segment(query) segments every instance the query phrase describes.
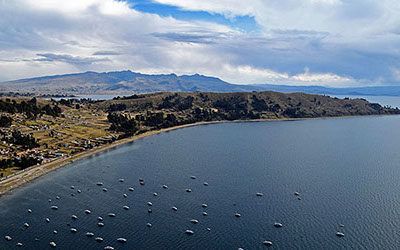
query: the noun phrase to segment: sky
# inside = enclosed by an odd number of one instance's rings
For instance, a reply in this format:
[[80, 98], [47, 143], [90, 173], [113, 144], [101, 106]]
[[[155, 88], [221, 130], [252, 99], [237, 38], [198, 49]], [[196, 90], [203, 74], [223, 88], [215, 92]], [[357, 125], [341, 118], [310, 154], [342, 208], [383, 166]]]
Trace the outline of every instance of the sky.
[[47, 75], [92, 71], [103, 71], [130, 70], [143, 73], [201, 74], [215, 76], [232, 83], [243, 84], [258, 84], [319, 85], [336, 87], [361, 86], [400, 85], [400, 4], [395, 0], [201, 0], [0, 0], [0, 81]]

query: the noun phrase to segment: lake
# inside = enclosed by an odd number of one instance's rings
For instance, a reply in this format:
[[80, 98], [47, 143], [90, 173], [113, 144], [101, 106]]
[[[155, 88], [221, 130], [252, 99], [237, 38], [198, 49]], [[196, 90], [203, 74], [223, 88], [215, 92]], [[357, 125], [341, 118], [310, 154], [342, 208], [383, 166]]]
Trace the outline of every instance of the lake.
[[[400, 116], [363, 117], [288, 121], [214, 124], [181, 129], [149, 137], [90, 158], [79, 161], [51, 173], [28, 185], [16, 190], [11, 194], [0, 198], [0, 249], [13, 249], [19, 241], [28, 249], [50, 249], [49, 241], [55, 241], [58, 249], [101, 249], [109, 245], [117, 249], [239, 249], [264, 249], [263, 240], [273, 241], [272, 249], [397, 249], [400, 244], [400, 129]], [[104, 241], [99, 243], [84, 234], [92, 231], [96, 237], [102, 237]], [[97, 216], [103, 216], [104, 227], [97, 227]], [[119, 237], [127, 238], [127, 243], [116, 242]], [[346, 235], [341, 238], [335, 235], [338, 230]], [[12, 236], [12, 241], [5, 241], [4, 235]], [[193, 235], [186, 235], [184, 230], [193, 230]], [[145, 185], [139, 185], [139, 178], [144, 178]], [[274, 226], [275, 222], [282, 223], [281, 229]], [[197, 224], [190, 223], [191, 219], [199, 220]], [[77, 233], [70, 232], [70, 228], [77, 228]], [[87, 208], [91, 211], [90, 215], [83, 213]], [[115, 213], [116, 217], [109, 217], [107, 213]], [[58, 210], [52, 210], [50, 206], [58, 206]], [[97, 186], [96, 182], [102, 182], [104, 186]], [[79, 219], [73, 220], [71, 215], [76, 215]], [[24, 223], [29, 223], [29, 228], [24, 228]], [[264, 196], [257, 196], [256, 192], [261, 192]], [[240, 213], [242, 217], [235, 217], [235, 213]], [[172, 210], [173, 205], [177, 207], [177, 211]], [[122, 206], [130, 206], [128, 211]], [[204, 202], [208, 208], [201, 207]]]

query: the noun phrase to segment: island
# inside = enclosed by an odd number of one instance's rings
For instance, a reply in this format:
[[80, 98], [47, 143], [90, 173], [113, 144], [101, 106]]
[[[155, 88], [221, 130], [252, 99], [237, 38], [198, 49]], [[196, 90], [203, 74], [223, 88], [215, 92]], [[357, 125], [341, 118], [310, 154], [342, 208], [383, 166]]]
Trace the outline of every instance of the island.
[[202, 92], [164, 92], [145, 94], [136, 94], [125, 97], [118, 97], [111, 100], [99, 101], [88, 99], [54, 99], [18, 95], [0, 96], [0, 195], [5, 193], [53, 170], [66, 165], [76, 160], [143, 137], [170, 130], [184, 127], [210, 123], [221, 122], [284, 120], [331, 117], [375, 115], [391, 115], [400, 114], [400, 110], [396, 108], [384, 107], [379, 104], [369, 102], [364, 99], [341, 99], [328, 96], [298, 93], [248, 92], [224, 93]]

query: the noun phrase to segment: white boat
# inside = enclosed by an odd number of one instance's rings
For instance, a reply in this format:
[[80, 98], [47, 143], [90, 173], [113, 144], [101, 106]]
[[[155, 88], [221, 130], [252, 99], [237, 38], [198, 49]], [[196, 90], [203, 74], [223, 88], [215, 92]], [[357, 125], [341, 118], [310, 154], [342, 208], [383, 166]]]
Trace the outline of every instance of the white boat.
[[5, 238], [7, 241], [11, 241], [12, 239], [12, 237], [7, 235], [6, 234]]
[[134, 192], [134, 188], [132, 187], [131, 186], [128, 190], [132, 192], [133, 190]]
[[97, 221], [103, 221], [103, 219], [100, 215], [97, 219], [99, 220]]
[[58, 206], [51, 206], [51, 209], [54, 210], [58, 210]]
[[97, 223], [98, 227], [104, 227], [104, 223], [100, 222]]
[[76, 233], [77, 231], [77, 229], [76, 228], [72, 228], [69, 230], [73, 233]]
[[281, 223], [276, 223], [278, 222], [274, 223], [274, 226], [278, 228], [283, 227], [283, 224]]
[[189, 178], [193, 179], [196, 179], [196, 176], [192, 176]]
[[27, 213], [32, 213], [32, 210], [30, 209], [26, 210], [29, 212]]
[[271, 246], [274, 244], [270, 241], [266, 241], [268, 240], [264, 241], [263, 240], [263, 244], [267, 246]]
[[203, 185], [205, 186], [209, 186], [209, 183], [208, 182], [204, 182]]
[[235, 217], [239, 217], [237, 218], [241, 217], [241, 214], [240, 213], [235, 213]]
[[111, 217], [115, 217], [117, 216], [113, 213], [109, 213], [108, 216]]
[[178, 208], [174, 206], [173, 208], [172, 206], [172, 210], [177, 211], [178, 209]]
[[94, 239], [98, 242], [103, 242], [103, 238], [99, 237], [97, 237]]
[[77, 220], [79, 218], [75, 215], [71, 215], [71, 218], [75, 220]]
[[152, 227], [152, 224], [151, 223], [147, 223], [146, 226], [148, 227]]
[[262, 195], [263, 197], [263, 193], [259, 192], [257, 192], [256, 195], [257, 196], [261, 197]]
[[103, 182], [97, 182], [96, 185], [99, 186], [103, 186]]
[[153, 205], [152, 202], [147, 202], [148, 207], [149, 206], [152, 206]]
[[190, 222], [194, 224], [195, 224], [199, 223], [199, 221], [195, 219], [191, 219]]
[[194, 231], [190, 230], [186, 230], [185, 233], [189, 235], [193, 235], [194, 233]]
[[202, 216], [207, 216], [209, 214], [206, 212], [201, 213], [204, 215]]
[[88, 210], [83, 211], [86, 213], [84, 214], [91, 214], [91, 212], [92, 211]]
[[48, 244], [52, 247], [55, 248], [56, 247], [56, 243], [52, 241]]
[[28, 228], [30, 225], [28, 223], [24, 223], [24, 227]]
[[345, 236], [344, 233], [340, 232], [336, 232], [336, 236], [340, 237], [344, 237]]
[[131, 208], [128, 206], [123, 206], [124, 211], [125, 210], [129, 210]]
[[106, 246], [105, 248], [104, 246], [104, 250], [114, 250], [114, 247], [110, 246]]
[[203, 209], [204, 208], [207, 208], [209, 206], [206, 204], [202, 204]]
[[90, 232], [86, 232], [85, 236], [86, 235], [88, 237], [93, 237], [94, 235], [94, 233]]
[[185, 190], [187, 191], [185, 192], [189, 192], [189, 193], [193, 191], [189, 188]]
[[118, 238], [117, 241], [121, 243], [126, 243], [127, 241], [127, 239], [123, 238]]
[[166, 185], [161, 186], [165, 189], [168, 189], [168, 186]]
[[123, 194], [123, 197], [126, 198], [127, 198], [128, 195], [127, 194]]

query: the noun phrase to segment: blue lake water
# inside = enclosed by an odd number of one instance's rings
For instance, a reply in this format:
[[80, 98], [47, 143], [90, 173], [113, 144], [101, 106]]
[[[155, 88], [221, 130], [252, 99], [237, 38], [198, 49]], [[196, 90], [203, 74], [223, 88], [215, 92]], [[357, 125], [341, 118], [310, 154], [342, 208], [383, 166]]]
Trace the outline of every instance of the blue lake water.
[[[57, 249], [103, 249], [107, 244], [117, 249], [239, 249], [264, 249], [263, 240], [273, 241], [272, 249], [398, 249], [400, 241], [400, 116], [365, 117], [248, 123], [225, 123], [187, 128], [149, 137], [90, 158], [76, 162], [67, 167], [55, 171], [26, 186], [15, 190], [12, 194], [0, 198], [0, 249], [14, 249], [17, 242], [23, 243], [25, 249], [50, 249], [49, 241], [57, 242]], [[101, 244], [84, 235], [88, 231], [105, 240]], [[104, 217], [104, 227], [97, 227], [97, 216]], [[340, 239], [334, 234], [339, 230], [346, 236]], [[152, 213], [148, 213], [148, 202], [153, 202]], [[274, 222], [283, 223], [283, 228], [274, 228]], [[116, 241], [120, 237], [128, 239], [125, 244]], [[195, 235], [185, 235], [187, 229], [193, 230]], [[145, 186], [139, 185], [139, 177], [145, 180]], [[300, 192], [301, 200], [297, 199], [293, 192]], [[3, 238], [9, 234], [13, 239], [9, 242]], [[109, 212], [117, 214], [114, 218], [106, 216]], [[51, 205], [57, 205], [59, 210], [50, 210]], [[197, 219], [199, 224], [191, 224], [190, 219]], [[84, 213], [85, 208], [91, 210], [90, 216]], [[70, 218], [72, 214], [78, 215], [77, 221]], [[76, 233], [69, 232], [71, 227], [78, 229]], [[96, 182], [104, 182], [104, 187], [97, 186]], [[263, 197], [257, 197], [256, 192], [263, 192]], [[234, 213], [241, 213], [241, 218], [235, 218]], [[23, 223], [30, 223], [30, 228], [24, 228]], [[179, 211], [172, 211], [171, 206], [176, 206]], [[192, 188], [192, 193], [185, 192], [186, 188]], [[134, 187], [135, 191], [129, 191], [128, 187]], [[153, 227], [147, 227], [145, 223], [151, 223]], [[207, 204], [207, 208], [202, 207], [203, 202]], [[204, 210], [209, 216], [202, 216]], [[210, 186], [202, 185], [206, 181]], [[120, 177], [126, 181], [119, 182]], [[164, 184], [170, 188], [163, 189]], [[131, 209], [124, 210], [125, 205]]]

